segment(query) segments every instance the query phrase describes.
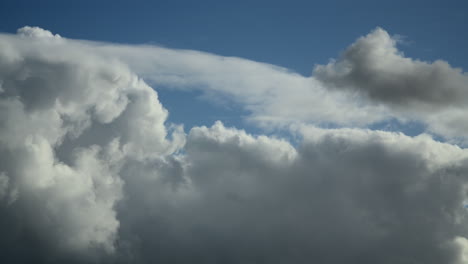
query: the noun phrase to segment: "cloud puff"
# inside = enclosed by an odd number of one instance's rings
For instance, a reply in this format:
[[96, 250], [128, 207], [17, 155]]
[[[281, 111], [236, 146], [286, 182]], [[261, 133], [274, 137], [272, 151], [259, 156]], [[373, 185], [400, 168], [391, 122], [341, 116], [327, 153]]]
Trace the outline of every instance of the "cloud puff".
[[314, 76], [325, 82], [344, 88], [360, 90], [373, 99], [392, 104], [410, 106], [414, 104], [428, 104], [432, 107], [447, 107], [447, 105], [459, 104], [466, 105], [468, 77], [461, 69], [453, 68], [445, 61], [440, 60], [430, 63], [406, 58], [396, 47], [397, 39], [393, 38], [383, 29], [377, 28], [366, 36], [360, 38], [347, 49], [338, 60], [324, 66], [317, 66], [314, 71]]
[[459, 113], [468, 111], [468, 76], [461, 69], [451, 67], [447, 62], [440, 60], [431, 63], [404, 57], [403, 53], [396, 48], [398, 40], [392, 37], [383, 29], [377, 28], [366, 36], [360, 38], [345, 50], [339, 59], [323, 66], [316, 66], [314, 70], [314, 76], [329, 86], [345, 90], [357, 91], [375, 101], [388, 105], [395, 111], [394, 115], [405, 118], [405, 115], [428, 124], [431, 130], [437, 133], [451, 137], [466, 137], [466, 116]]
[[58, 34], [51, 34], [53, 33], [49, 31], [38, 27], [34, 27], [26, 26], [17, 30], [17, 34], [20, 36], [35, 38], [52, 38], [59, 39], [62, 37]]
[[[156, 93], [123, 64], [77, 48], [67, 48], [68, 40], [57, 42], [42, 41], [42, 37], [51, 37], [46, 31], [36, 28], [24, 28], [19, 30], [21, 37], [5, 36], [0, 37], [0, 76], [2, 91], [0, 95], [0, 154], [1, 192], [3, 200], [0, 211], [4, 220], [2, 242], [10, 241], [15, 246], [7, 248], [7, 252], [14, 248], [12, 255], [22, 258], [41, 259], [60, 252], [86, 252], [92, 247], [102, 248], [109, 252], [113, 251], [119, 225], [114, 208], [116, 203], [122, 196], [122, 182], [119, 173], [123, 163], [130, 158], [138, 160], [173, 152], [181, 144], [167, 140], [167, 130], [164, 124], [168, 113], [158, 101]], [[22, 249], [21, 243], [29, 243], [33, 248]], [[36, 245], [40, 250], [34, 251]]]
[[[409, 137], [402, 134], [353, 128], [325, 129], [310, 124], [328, 120], [342, 124], [360, 122], [365, 124], [388, 116], [386, 107], [339, 90], [331, 91], [313, 78], [307, 78], [270, 65], [202, 53], [143, 46], [125, 46], [64, 39], [49, 41], [25, 34], [21, 36], [0, 35], [0, 233], [1, 258], [7, 262], [40, 263], [235, 263], [465, 263], [468, 232], [466, 201], [468, 151], [455, 145], [435, 141], [428, 135]], [[296, 144], [271, 136], [254, 136], [235, 128], [227, 128], [220, 121], [209, 127], [193, 127], [186, 136], [180, 126], [165, 124], [168, 114], [159, 101], [156, 91], [135, 74], [141, 74], [155, 85], [170, 85], [180, 89], [199, 89], [232, 97], [251, 111], [254, 120], [262, 119], [297, 121], [291, 128], [291, 135], [301, 139]], [[27, 28], [19, 31], [31, 31], [45, 33], [39, 29]]]

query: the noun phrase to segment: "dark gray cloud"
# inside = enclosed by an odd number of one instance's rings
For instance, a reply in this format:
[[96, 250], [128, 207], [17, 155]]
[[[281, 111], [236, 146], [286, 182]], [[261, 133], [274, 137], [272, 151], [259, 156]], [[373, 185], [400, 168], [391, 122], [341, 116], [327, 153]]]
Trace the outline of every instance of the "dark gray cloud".
[[376, 104], [391, 110], [386, 114], [404, 122], [411, 121], [416, 121], [426, 125], [428, 131], [444, 137], [450, 140], [466, 145], [468, 136], [466, 124], [468, 120], [466, 113], [468, 109], [468, 76], [462, 69], [453, 67], [443, 60], [437, 60], [432, 63], [406, 57], [397, 47], [398, 38], [392, 37], [383, 29], [378, 28], [365, 36], [360, 38], [346, 49], [340, 57], [326, 65], [319, 65], [315, 67], [313, 75], [331, 90], [350, 93], [367, 98], [367, 103]]
[[447, 62], [440, 60], [430, 63], [405, 57], [396, 47], [398, 40], [391, 37], [384, 29], [378, 28], [366, 36], [360, 38], [343, 52], [342, 56], [337, 61], [333, 61], [324, 66], [317, 66], [314, 70], [314, 76], [326, 83], [345, 89], [354, 89], [363, 93], [375, 100], [390, 104], [409, 107], [419, 105], [424, 105], [428, 106], [427, 110], [433, 110], [455, 105], [466, 106], [468, 95], [468, 77], [461, 69], [451, 67]]
[[464, 264], [468, 258], [466, 187], [468, 167], [468, 152], [454, 145], [434, 141], [429, 136], [409, 137], [396, 133], [351, 129], [322, 129], [303, 124], [293, 129], [302, 140], [296, 147], [287, 141], [265, 136], [253, 136], [218, 122], [211, 127], [194, 127], [187, 136], [177, 127], [165, 124], [168, 113], [158, 101], [157, 93], [110, 52], [92, 44], [65, 39], [38, 28], [23, 28], [18, 36], [0, 35], [0, 248], [0, 259], [7, 263], [328, 263], [428, 263]]

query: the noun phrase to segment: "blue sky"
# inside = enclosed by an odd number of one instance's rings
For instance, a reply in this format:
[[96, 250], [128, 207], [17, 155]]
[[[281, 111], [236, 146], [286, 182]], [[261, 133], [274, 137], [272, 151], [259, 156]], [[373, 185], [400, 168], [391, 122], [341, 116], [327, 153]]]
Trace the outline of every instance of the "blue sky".
[[[378, 26], [383, 28], [393, 35], [401, 35], [403, 41], [399, 46], [406, 56], [426, 61], [446, 60], [454, 67], [468, 68], [468, 37], [466, 33], [468, 3], [464, 1], [271, 1], [90, 1], [43, 1], [5, 0], [0, 5], [0, 31], [14, 33], [19, 28], [26, 25], [41, 27], [69, 38], [132, 44], [153, 44], [172, 48], [198, 50], [225, 56], [234, 56], [281, 66], [306, 76], [310, 75], [315, 64], [326, 64], [330, 58], [337, 58], [341, 52], [358, 38]], [[241, 116], [247, 114], [235, 105], [215, 106], [200, 98], [197, 92], [190, 93], [176, 92], [159, 89], [160, 98], [166, 108], [170, 110], [170, 120], [179, 123], [184, 123], [187, 128], [203, 124], [208, 125], [218, 118], [229, 125], [241, 126], [255, 130], [242, 120]]]
[[67, 37], [72, 38], [128, 43], [153, 43], [175, 48], [200, 50], [227, 56], [236, 56], [283, 66], [304, 74], [310, 74], [314, 63], [326, 63], [328, 59], [335, 56], [358, 37], [379, 26], [394, 34], [404, 35], [408, 42], [407, 46], [402, 47], [408, 56], [429, 60], [443, 58], [453, 65], [466, 68], [468, 64], [468, 54], [462, 51], [468, 46], [468, 38], [465, 33], [468, 18], [466, 14], [468, 3], [464, 1], [272, 1], [111, 1], [104, 0], [98, 1], [44, 1], [4, 0], [0, 5], [0, 13], [2, 20], [0, 32], [13, 32], [25, 25], [38, 26]]

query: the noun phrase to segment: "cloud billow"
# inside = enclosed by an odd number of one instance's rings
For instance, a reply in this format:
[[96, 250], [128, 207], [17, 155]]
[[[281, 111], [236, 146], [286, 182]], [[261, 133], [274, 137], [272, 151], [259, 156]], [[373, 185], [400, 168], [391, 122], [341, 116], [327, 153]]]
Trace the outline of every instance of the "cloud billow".
[[338, 60], [324, 66], [317, 66], [314, 71], [314, 76], [325, 82], [342, 88], [355, 89], [362, 92], [373, 99], [387, 103], [409, 107], [415, 104], [427, 104], [433, 107], [446, 107], [453, 104], [466, 105], [468, 77], [461, 69], [453, 68], [445, 61], [439, 60], [432, 63], [425, 62], [405, 57], [396, 47], [398, 40], [392, 37], [383, 29], [377, 28], [365, 37], [361, 37], [346, 50]]
[[393, 111], [392, 115], [399, 119], [406, 119], [421, 122], [427, 125], [429, 131], [448, 138], [457, 138], [466, 143], [467, 129], [465, 124], [467, 120], [466, 115], [468, 100], [468, 75], [459, 68], [455, 68], [442, 60], [437, 60], [431, 63], [405, 57], [403, 53], [397, 49], [398, 38], [392, 38], [384, 29], [378, 28], [365, 36], [360, 38], [346, 49], [340, 57], [326, 65], [317, 65], [314, 70], [313, 76], [332, 89], [338, 89], [345, 91], [357, 92], [366, 97], [371, 101], [388, 106]]

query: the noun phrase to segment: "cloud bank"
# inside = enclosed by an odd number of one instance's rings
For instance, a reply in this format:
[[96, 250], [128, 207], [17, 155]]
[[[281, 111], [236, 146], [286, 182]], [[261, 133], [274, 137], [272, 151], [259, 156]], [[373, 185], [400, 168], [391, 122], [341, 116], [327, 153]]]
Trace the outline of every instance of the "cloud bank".
[[[200, 52], [175, 50], [160, 47], [119, 45], [66, 39], [40, 28], [24, 27], [15, 35], [0, 34], [0, 230], [1, 258], [7, 263], [357, 263], [468, 263], [468, 221], [465, 207], [467, 190], [468, 151], [456, 145], [436, 141], [426, 133], [412, 138], [401, 133], [369, 130], [364, 126], [390, 118], [413, 119], [430, 124], [430, 128], [446, 136], [462, 137], [467, 134], [461, 123], [454, 128], [437, 117], [450, 113], [447, 123], [463, 121], [466, 74], [442, 62], [427, 63], [404, 58], [395, 47], [395, 41], [383, 29], [377, 29], [350, 46], [336, 62], [316, 67], [312, 77], [305, 77], [279, 67], [237, 58], [228, 58]], [[260, 126], [286, 126], [291, 135], [301, 139], [297, 145], [273, 136], [251, 135], [240, 129], [226, 127], [219, 121], [211, 126], [193, 127], [185, 134], [182, 126], [167, 123], [168, 112], [159, 101], [156, 90], [166, 88], [188, 90], [199, 89], [215, 101], [221, 96], [241, 105], [250, 112], [250, 120]], [[322, 123], [332, 123], [344, 128], [329, 129], [319, 128]]]

